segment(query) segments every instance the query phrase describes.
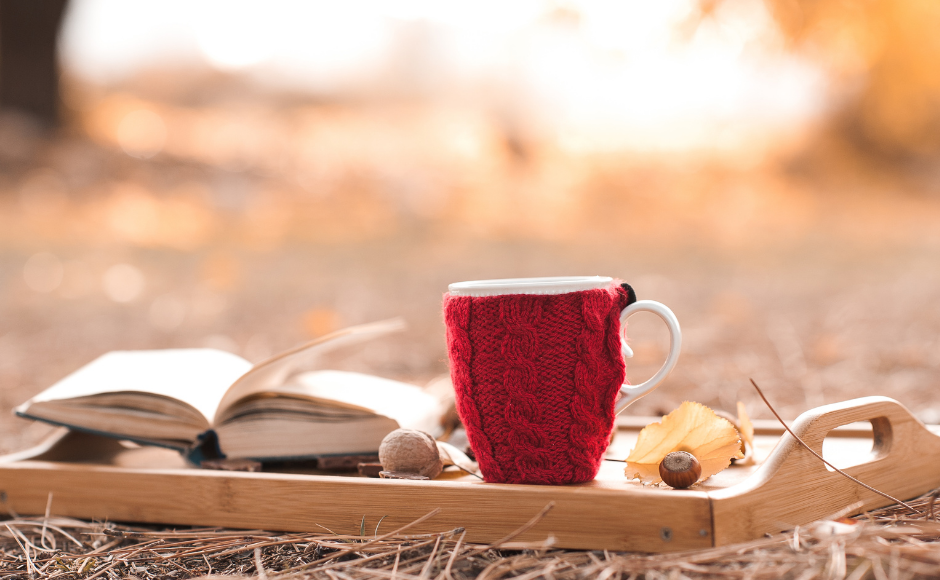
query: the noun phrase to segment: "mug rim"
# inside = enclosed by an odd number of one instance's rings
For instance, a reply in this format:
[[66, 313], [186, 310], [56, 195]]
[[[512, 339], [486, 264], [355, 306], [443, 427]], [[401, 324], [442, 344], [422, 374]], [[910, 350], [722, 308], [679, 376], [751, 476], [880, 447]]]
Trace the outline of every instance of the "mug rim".
[[517, 294], [555, 295], [587, 290], [606, 288], [613, 282], [613, 278], [605, 276], [560, 276], [554, 277], [515, 278], [468, 281], [453, 283], [448, 286], [448, 292], [453, 296], [484, 297]]

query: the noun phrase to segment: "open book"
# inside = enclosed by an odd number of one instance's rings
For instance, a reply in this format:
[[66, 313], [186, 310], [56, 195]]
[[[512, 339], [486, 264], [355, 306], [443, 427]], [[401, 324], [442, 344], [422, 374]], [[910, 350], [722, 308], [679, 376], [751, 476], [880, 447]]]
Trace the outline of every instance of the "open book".
[[385, 435], [400, 426], [432, 432], [437, 429], [443, 403], [417, 386], [364, 374], [326, 370], [296, 373], [297, 368], [310, 358], [340, 346], [401, 329], [401, 322], [391, 321], [348, 328], [274, 356], [254, 366], [232, 353], [211, 349], [180, 349], [141, 351], [116, 351], [101, 356], [15, 409], [17, 416], [147, 444], [175, 448], [199, 458], [202, 442], [217, 440], [223, 457], [265, 460], [286, 460], [330, 455], [375, 453]]

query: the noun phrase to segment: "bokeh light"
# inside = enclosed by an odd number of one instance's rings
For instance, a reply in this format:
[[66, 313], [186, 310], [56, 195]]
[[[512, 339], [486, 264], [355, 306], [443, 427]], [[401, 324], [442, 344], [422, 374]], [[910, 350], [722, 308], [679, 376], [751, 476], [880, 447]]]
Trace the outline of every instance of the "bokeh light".
[[140, 269], [132, 265], [121, 263], [109, 267], [104, 273], [102, 279], [102, 287], [107, 297], [115, 302], [122, 303], [132, 302], [140, 296], [145, 286], [145, 278]]
[[[558, 5], [545, 2], [479, 3], [391, 1], [315, 2], [284, 0], [269, 3], [204, 1], [187, 4], [140, 2], [130, 5], [112, 0], [76, 1], [64, 38], [64, 54], [71, 69], [91, 81], [114, 80], [155, 61], [202, 63], [225, 72], [248, 71], [256, 81], [273, 88], [323, 96], [384, 93], [449, 99], [469, 95], [485, 99], [539, 131], [561, 135], [561, 144], [573, 150], [678, 150], [720, 147], [746, 149], [765, 132], [816, 118], [823, 110], [827, 84], [822, 70], [810, 60], [778, 49], [783, 42], [762, 0], [726, 2], [696, 28], [687, 24], [697, 8], [694, 0], [670, 0], [652, 3], [597, 0]], [[125, 31], [131, 26], [137, 33], [131, 38]]]
[[129, 155], [139, 158], [146, 159], [154, 156], [163, 149], [166, 139], [166, 126], [161, 117], [153, 111], [142, 109], [127, 113], [121, 120], [117, 127], [116, 138], [118, 145]]
[[[59, 38], [61, 114], [59, 120], [37, 119], [17, 109], [0, 109], [0, 414], [108, 350], [220, 347], [254, 362], [344, 326], [402, 315], [410, 326], [404, 335], [335, 353], [311, 364], [373, 373], [423, 384], [448, 373], [440, 301], [448, 282], [486, 278], [596, 274], [623, 277], [643, 297], [665, 302], [678, 314], [684, 333], [682, 358], [665, 385], [630, 409], [637, 414], [657, 414], [690, 399], [734, 412], [740, 399], [760, 418], [747, 378], [765, 385], [788, 418], [823, 402], [886, 392], [908, 405], [925, 421], [940, 422], [940, 318], [934, 306], [940, 298], [940, 83], [939, 4], [912, 0], [850, 4], [833, 0], [480, 0], [221, 1], [217, 0], [70, 0]], [[666, 349], [658, 326], [639, 317], [630, 326], [632, 382], [652, 376]], [[18, 421], [0, 421], [0, 447], [26, 443]]]

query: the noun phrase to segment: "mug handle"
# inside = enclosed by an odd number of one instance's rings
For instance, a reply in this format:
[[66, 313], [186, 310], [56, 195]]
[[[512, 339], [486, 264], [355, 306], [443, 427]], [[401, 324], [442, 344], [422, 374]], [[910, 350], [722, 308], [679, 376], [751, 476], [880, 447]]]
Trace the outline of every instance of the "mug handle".
[[[616, 402], [615, 413], [619, 413], [629, 405], [656, 388], [668, 375], [676, 365], [681, 347], [681, 332], [679, 323], [673, 312], [666, 306], [658, 302], [649, 300], [642, 300], [633, 303], [622, 311], [620, 320], [621, 329], [625, 328], [627, 319], [634, 314], [641, 311], [653, 313], [665, 322], [670, 334], [670, 346], [668, 355], [664, 364], [650, 379], [636, 386], [626, 385], [622, 386], [620, 390], [621, 398]], [[633, 358], [633, 352], [627, 344], [625, 335], [623, 330], [621, 330], [621, 348], [624, 358]]]

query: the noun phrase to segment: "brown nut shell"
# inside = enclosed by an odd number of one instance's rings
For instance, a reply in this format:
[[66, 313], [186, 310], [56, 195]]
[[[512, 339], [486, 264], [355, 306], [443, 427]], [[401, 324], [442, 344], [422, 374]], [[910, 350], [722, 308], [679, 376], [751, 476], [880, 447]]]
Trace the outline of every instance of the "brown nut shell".
[[695, 457], [690, 453], [683, 451], [676, 451], [667, 454], [659, 466], [659, 472], [662, 479], [666, 484], [676, 489], [684, 489], [689, 487], [697, 481], [701, 475], [702, 471], [701, 465]]
[[396, 429], [387, 435], [383, 440], [379, 448], [379, 460], [384, 471], [417, 474], [432, 479], [441, 473], [443, 465], [436, 442], [430, 435], [421, 431], [410, 429]]

